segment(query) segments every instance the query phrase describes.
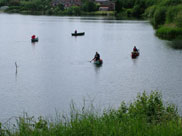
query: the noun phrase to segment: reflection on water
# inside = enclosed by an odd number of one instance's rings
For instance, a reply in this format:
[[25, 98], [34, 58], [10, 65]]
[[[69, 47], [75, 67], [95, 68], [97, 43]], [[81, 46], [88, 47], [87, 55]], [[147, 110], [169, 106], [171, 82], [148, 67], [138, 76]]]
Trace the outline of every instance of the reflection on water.
[[168, 45], [173, 48], [176, 49], [182, 49], [182, 39], [177, 39], [175, 40], [171, 41], [173, 42], [168, 42]]
[[31, 42], [31, 45], [34, 46], [38, 43], [36, 42]]
[[136, 65], [139, 58], [138, 59], [139, 55], [138, 57], [133, 59], [131, 58], [134, 65]]
[[103, 64], [97, 65], [98, 64], [93, 64], [95, 69], [96, 74], [100, 74], [99, 73], [101, 69]]

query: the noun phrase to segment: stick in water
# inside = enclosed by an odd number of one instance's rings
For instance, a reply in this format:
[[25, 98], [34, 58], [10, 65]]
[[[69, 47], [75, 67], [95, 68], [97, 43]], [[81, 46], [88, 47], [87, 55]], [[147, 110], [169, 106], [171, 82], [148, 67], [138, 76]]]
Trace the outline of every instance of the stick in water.
[[15, 61], [16, 72], [17, 74], [17, 70], [18, 66], [16, 62]]

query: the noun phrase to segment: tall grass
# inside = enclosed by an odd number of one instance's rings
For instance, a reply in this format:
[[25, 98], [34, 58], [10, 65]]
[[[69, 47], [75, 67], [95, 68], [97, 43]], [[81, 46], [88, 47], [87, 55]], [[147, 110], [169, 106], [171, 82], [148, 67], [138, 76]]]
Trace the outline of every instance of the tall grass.
[[75, 109], [73, 104], [70, 115], [66, 117], [64, 116], [59, 117], [58, 121], [49, 121], [42, 117], [36, 119], [33, 117], [28, 117], [25, 113], [25, 116], [18, 118], [15, 123], [13, 128], [7, 129], [6, 126], [0, 126], [0, 135], [3, 136], [107, 136], [168, 136], [178, 136], [182, 135], [182, 124], [180, 116], [178, 114], [176, 107], [173, 105], [165, 105], [162, 100], [161, 94], [153, 90], [148, 96], [145, 92], [137, 96], [136, 100], [129, 105], [122, 102], [120, 107], [116, 110], [117, 109], [108, 109], [103, 111], [103, 113], [98, 113], [95, 111], [86, 109], [86, 107], [83, 107], [82, 110]]

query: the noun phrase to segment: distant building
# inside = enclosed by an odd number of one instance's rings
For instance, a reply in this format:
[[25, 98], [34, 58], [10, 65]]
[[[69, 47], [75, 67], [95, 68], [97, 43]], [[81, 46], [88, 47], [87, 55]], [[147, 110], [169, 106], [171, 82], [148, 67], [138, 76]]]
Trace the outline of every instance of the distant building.
[[100, 6], [99, 10], [104, 11], [114, 11], [115, 9], [115, 2], [107, 0], [96, 0], [94, 1], [100, 5]]

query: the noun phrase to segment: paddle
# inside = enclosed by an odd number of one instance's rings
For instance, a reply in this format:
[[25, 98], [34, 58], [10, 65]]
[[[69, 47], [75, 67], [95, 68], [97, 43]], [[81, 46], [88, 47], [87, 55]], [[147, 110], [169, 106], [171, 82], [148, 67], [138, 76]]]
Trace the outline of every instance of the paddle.
[[89, 60], [90, 63], [94, 60], [96, 59], [94, 57], [90, 62]]

